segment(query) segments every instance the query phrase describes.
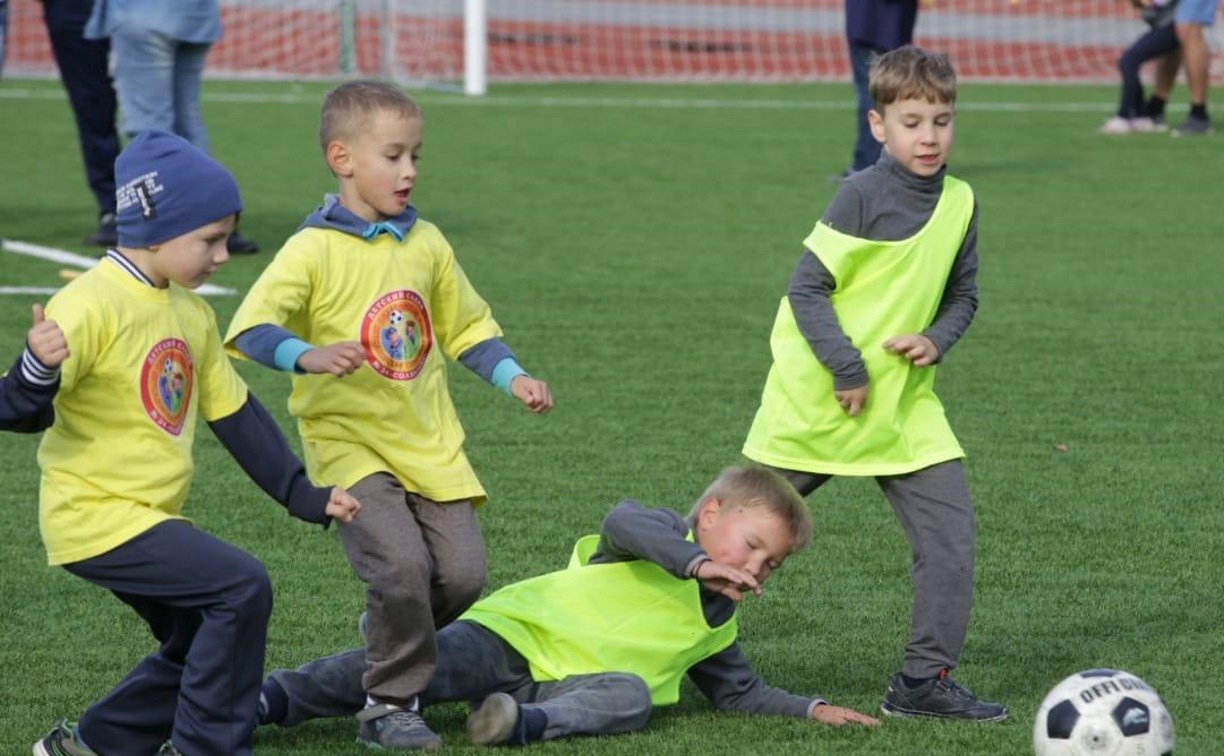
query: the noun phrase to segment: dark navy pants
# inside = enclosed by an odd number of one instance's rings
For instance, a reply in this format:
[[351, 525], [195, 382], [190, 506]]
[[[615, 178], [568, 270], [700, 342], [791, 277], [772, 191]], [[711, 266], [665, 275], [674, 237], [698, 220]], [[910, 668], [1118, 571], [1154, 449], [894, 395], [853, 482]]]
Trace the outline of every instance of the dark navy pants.
[[1118, 111], [1118, 116], [1129, 119], [1148, 116], [1140, 74], [1140, 69], [1143, 63], [1178, 49], [1180, 45], [1174, 26], [1170, 24], [1150, 30], [1140, 37], [1119, 57], [1118, 66], [1122, 78], [1121, 99]]
[[859, 171], [874, 165], [881, 153], [882, 147], [871, 134], [867, 115], [873, 104], [869, 91], [869, 68], [874, 57], [885, 51], [873, 46], [851, 43], [849, 47], [852, 70], [857, 99], [857, 135], [851, 171]]
[[99, 557], [63, 565], [71, 573], [110, 591], [142, 616], [161, 647], [141, 661], [108, 695], [88, 708], [80, 720], [80, 735], [88, 746], [103, 756], [151, 756], [168, 739], [186, 756], [244, 756], [251, 753], [272, 593], [266, 570], [256, 558], [195, 528], [182, 520], [164, 522]]
[[99, 213], [114, 213], [116, 204], [115, 195], [114, 162], [120, 151], [120, 142], [116, 124], [117, 98], [108, 69], [109, 39], [91, 40], [83, 38], [83, 31], [92, 9], [93, 0], [43, 0], [45, 21], [55, 59], [74, 114], [88, 183], [97, 203]]

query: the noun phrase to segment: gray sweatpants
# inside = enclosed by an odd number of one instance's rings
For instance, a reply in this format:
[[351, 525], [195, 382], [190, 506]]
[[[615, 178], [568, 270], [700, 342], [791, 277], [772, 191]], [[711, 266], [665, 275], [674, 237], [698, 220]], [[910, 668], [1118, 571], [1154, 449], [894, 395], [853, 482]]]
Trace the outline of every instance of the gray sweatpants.
[[[901, 523], [911, 548], [912, 559], [911, 578], [913, 597], [910, 639], [905, 648], [902, 673], [911, 677], [928, 678], [955, 667], [966, 636], [973, 596], [976, 521], [961, 460], [952, 460], [904, 475], [876, 477], [877, 482]], [[778, 469], [804, 497], [810, 494], [833, 476]]]
[[[460, 620], [440, 629], [437, 635], [438, 653], [436, 672], [421, 696], [422, 707], [445, 702], [468, 701], [475, 709], [487, 695], [502, 691], [514, 697], [521, 707], [543, 710], [548, 719], [544, 740], [582, 734], [612, 734], [639, 730], [647, 723], [651, 710], [650, 690], [636, 674], [608, 673], [574, 676], [559, 681], [537, 683], [532, 680], [526, 660], [498, 636], [476, 623]], [[351, 715], [362, 709], [366, 697], [360, 682], [365, 665], [363, 650], [355, 649], [307, 663], [296, 670], [275, 670], [270, 677], [286, 691], [289, 711], [281, 726], [294, 726], [310, 719]]]
[[363, 682], [365, 692], [381, 702], [406, 704], [424, 690], [434, 673], [437, 657], [435, 630], [453, 621], [479, 597], [486, 579], [486, 554], [474, 508], [469, 500], [439, 503], [406, 491], [391, 474], [376, 473], [351, 486], [350, 493], [362, 503], [361, 513], [350, 523], [340, 525], [340, 535], [348, 559], [359, 578], [367, 584], [368, 631]]

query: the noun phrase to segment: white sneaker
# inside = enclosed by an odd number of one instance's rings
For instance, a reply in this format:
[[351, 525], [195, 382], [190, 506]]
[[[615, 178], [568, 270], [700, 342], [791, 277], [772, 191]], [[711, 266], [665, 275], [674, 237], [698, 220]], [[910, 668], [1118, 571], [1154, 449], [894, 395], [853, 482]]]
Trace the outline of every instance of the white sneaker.
[[[1099, 134], [1110, 135], [1130, 134], [1134, 129], [1132, 120], [1117, 116], [1113, 116], [1104, 123], [1098, 130]], [[1150, 127], [1150, 119], [1148, 119]]]
[[1148, 117], [1138, 117], [1130, 120], [1130, 127], [1133, 132], [1138, 133], [1154, 133], [1160, 130], [1152, 119]]

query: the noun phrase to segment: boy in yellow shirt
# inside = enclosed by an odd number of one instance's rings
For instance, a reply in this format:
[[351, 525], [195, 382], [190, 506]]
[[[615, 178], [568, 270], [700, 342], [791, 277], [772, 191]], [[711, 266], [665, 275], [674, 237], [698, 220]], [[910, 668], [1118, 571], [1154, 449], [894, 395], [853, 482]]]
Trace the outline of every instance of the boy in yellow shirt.
[[285, 244], [249, 292], [229, 328], [225, 341], [229, 352], [294, 374], [288, 410], [297, 418], [307, 464], [313, 478], [342, 481], [365, 505], [361, 519], [339, 529], [348, 559], [367, 587], [368, 632], [365, 683], [368, 706], [359, 715], [359, 739], [369, 745], [403, 749], [433, 749], [442, 743], [421, 718], [417, 698], [431, 677], [436, 663], [435, 630], [456, 618], [480, 595], [486, 576], [485, 551], [474, 509], [486, 496], [462, 449], [463, 433], [448, 393], [445, 357], [456, 359], [539, 414], [550, 409], [553, 401], [547, 384], [528, 376], [499, 337], [502, 331], [460, 267], [450, 246], [436, 227], [418, 217], [409, 200], [416, 183], [424, 120], [417, 104], [394, 85], [362, 81], [343, 84], [326, 95], [319, 132], [325, 159], [340, 186]]
[[[677, 703], [682, 679], [687, 675], [720, 711], [809, 718], [825, 724], [878, 724], [876, 719], [816, 697], [797, 695], [769, 685], [754, 671], [738, 638], [737, 604], [747, 593], [759, 594], [770, 575], [810, 540], [811, 520], [805, 502], [780, 475], [755, 465], [726, 468], [694, 504], [687, 518], [669, 509], [646, 508], [634, 501], [622, 501], [605, 517], [600, 534], [584, 537], [576, 545], [568, 568], [507, 585], [474, 605], [460, 620], [440, 629], [438, 670], [421, 696], [426, 705], [456, 701], [472, 703], [468, 735], [478, 745], [517, 745], [578, 735], [602, 735], [637, 731], [646, 725], [653, 707]], [[264, 682], [260, 722], [288, 727], [313, 718], [345, 715], [362, 706], [363, 651], [359, 649], [312, 661], [297, 670], [277, 670]]]
[[868, 113], [873, 134], [884, 146], [878, 163], [845, 179], [809, 238], [786, 297], [782, 299], [770, 341], [774, 361], [742, 453], [749, 458], [780, 470], [805, 497], [835, 475], [874, 476], [904, 528], [912, 550], [913, 617], [902, 669], [890, 682], [881, 708], [888, 715], [999, 721], [1007, 716], [1003, 705], [982, 701], [948, 675], [959, 657], [968, 626], [973, 590], [975, 518], [962, 465], [963, 454], [933, 390], [936, 364], [968, 328], [977, 306], [977, 210], [971, 187], [945, 173], [952, 146], [956, 79], [947, 57], [906, 46], [880, 56], [870, 70], [870, 92], [876, 107]]
[[231, 173], [183, 139], [160, 131], [139, 133], [116, 161], [119, 245], [99, 264], [51, 298], [43, 323], [37, 308], [27, 354], [37, 359], [31, 374], [56, 390], [41, 393], [23, 409], [25, 417], [50, 422], [38, 452], [41, 477], [39, 524], [49, 563], [110, 591], [142, 617], [162, 646], [139, 663], [109, 695], [89, 707], [76, 725], [61, 721], [32, 748], [35, 756], [88, 756], [95, 753], [230, 756], [250, 754], [272, 595], [267, 573], [256, 558], [197, 529], [180, 514], [193, 474], [192, 448], [199, 415], [254, 481], [298, 518], [316, 523], [351, 519], [360, 506], [345, 490], [314, 488], [273, 420], [249, 392], [224, 354], [212, 309], [193, 290], [227, 259], [226, 241], [242, 205]]

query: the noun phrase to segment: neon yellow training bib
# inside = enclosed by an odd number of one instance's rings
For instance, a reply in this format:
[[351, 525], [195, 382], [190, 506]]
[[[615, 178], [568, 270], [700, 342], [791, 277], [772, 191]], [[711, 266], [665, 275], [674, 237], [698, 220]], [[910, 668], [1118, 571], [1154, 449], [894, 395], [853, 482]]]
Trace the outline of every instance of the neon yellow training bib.
[[934, 392], [935, 366], [919, 368], [881, 346], [890, 337], [921, 332], [934, 320], [951, 269], [966, 234], [974, 206], [973, 192], [967, 183], [946, 175], [941, 196], [928, 223], [914, 236], [901, 241], [873, 241], [847, 236], [819, 222], [804, 243], [833, 275], [837, 285], [830, 298], [841, 327], [862, 354], [869, 380], [866, 408], [851, 419], [835, 400], [832, 375], [819, 363], [797, 325], [787, 297], [782, 298], [771, 337], [772, 364], [758, 410], [742, 451], [746, 457], [775, 467], [824, 474], [858, 476], [900, 475], [964, 456]]
[[635, 673], [648, 684], [654, 705], [672, 704], [678, 700], [680, 681], [691, 666], [729, 647], [735, 640], [738, 628], [735, 615], [717, 628], [709, 628], [704, 618], [697, 579], [678, 579], [654, 563], [642, 560], [595, 564], [586, 564], [600, 537], [592, 534], [579, 540], [567, 569], [508, 585], [475, 604], [460, 618], [478, 623], [501, 637], [527, 659], [534, 681], [553, 681], [576, 675], [609, 672]]

